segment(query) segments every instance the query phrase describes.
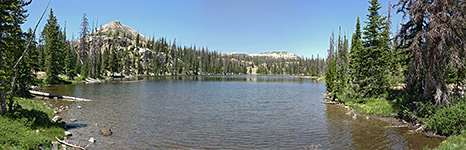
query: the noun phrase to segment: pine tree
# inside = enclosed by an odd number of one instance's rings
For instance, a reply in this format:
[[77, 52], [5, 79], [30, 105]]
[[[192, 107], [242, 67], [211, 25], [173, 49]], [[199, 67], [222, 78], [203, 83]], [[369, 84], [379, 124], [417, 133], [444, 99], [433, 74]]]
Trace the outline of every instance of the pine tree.
[[[1, 114], [5, 114], [7, 112], [6, 99], [7, 91], [12, 87], [7, 83], [11, 82], [12, 77], [14, 72], [13, 66], [19, 56], [18, 53], [20, 54], [24, 49], [25, 45], [25, 34], [22, 30], [20, 26], [24, 22], [27, 17], [26, 11], [24, 8], [31, 3], [31, 1], [27, 2], [18, 0], [10, 0], [6, 1], [2, 1], [0, 4], [1, 9], [0, 10], [0, 76], [0, 104]], [[24, 75], [23, 73], [30, 71], [27, 61], [23, 61], [20, 65], [18, 69], [18, 73], [20, 76]], [[9, 105], [11, 110], [12, 102], [10, 97]], [[21, 83], [28, 83], [23, 81], [18, 80], [21, 88]]]
[[363, 80], [358, 83], [362, 90], [357, 94], [361, 94], [364, 97], [377, 97], [385, 95], [389, 87], [388, 67], [390, 60], [391, 52], [388, 39], [385, 29], [386, 29], [385, 25], [386, 17], [382, 17], [378, 12], [381, 8], [380, 3], [376, 0], [371, 0], [369, 8], [368, 21], [366, 21], [366, 27], [364, 27], [363, 36], [364, 41], [363, 44], [364, 47], [362, 55], [364, 69], [363, 67], [361, 72]]
[[336, 59], [335, 55], [330, 57], [330, 60], [328, 60], [328, 64], [327, 68], [325, 72], [325, 80], [327, 88], [326, 87], [328, 95], [332, 101], [336, 99], [336, 86], [339, 86], [337, 85], [336, 84], [336, 76], [337, 72]]
[[21, 49], [17, 49], [16, 56], [15, 58], [20, 58], [21, 54], [26, 47], [27, 41], [23, 39], [28, 39], [32, 40], [30, 45], [29, 46], [29, 50], [24, 56], [22, 60], [18, 66], [18, 75], [16, 79], [16, 91], [14, 91], [14, 95], [24, 97], [30, 97], [30, 95], [29, 91], [30, 85], [36, 85], [37, 83], [35, 76], [36, 77], [33, 73], [34, 71], [38, 71], [39, 67], [37, 61], [38, 52], [36, 48], [37, 43], [35, 41], [34, 43], [34, 38], [32, 29], [29, 29], [29, 30], [22, 39], [24, 40], [23, 44]]
[[102, 67], [101, 67], [104, 72], [104, 75], [107, 75], [107, 71], [108, 71], [112, 70], [110, 68], [110, 64], [111, 56], [110, 51], [108, 47], [107, 46], [104, 50], [104, 52], [102, 58]]
[[[364, 66], [364, 61], [365, 61], [363, 57], [364, 53], [362, 43], [361, 37], [360, 22], [359, 18], [358, 16], [356, 26], [356, 30], [352, 37], [350, 52], [350, 58], [349, 63], [350, 61], [349, 69], [349, 73], [352, 79], [353, 90], [357, 93], [361, 93], [362, 88], [361, 90], [359, 87], [359, 83], [363, 81], [364, 77], [362, 71], [364, 70], [361, 70], [365, 68], [368, 66]], [[354, 98], [357, 99], [357, 97]]]
[[[77, 56], [72, 47], [72, 46], [66, 46], [69, 48], [65, 49], [66, 53], [65, 64], [65, 72], [68, 77], [68, 79], [73, 80], [77, 73], [76, 72], [75, 68], [77, 61]], [[68, 42], [67, 42], [67, 45], [71, 44]]]
[[335, 48], [334, 41], [334, 34], [332, 31], [332, 34], [330, 38], [330, 44], [328, 52], [327, 62], [327, 66], [325, 72], [325, 80], [327, 88], [327, 92], [331, 100], [335, 100], [336, 96], [335, 95], [336, 88], [334, 87], [338, 86], [336, 84], [337, 59], [334, 52], [334, 46]]
[[45, 70], [46, 74], [47, 74], [45, 82], [48, 83], [54, 84], [59, 82], [59, 78], [58, 76], [60, 72], [60, 60], [60, 51], [62, 47], [62, 43], [60, 40], [60, 28], [58, 24], [57, 18], [53, 15], [53, 11], [51, 8], [48, 21], [44, 28], [45, 34], [45, 54], [46, 52]]
[[112, 46], [111, 51], [111, 55], [110, 60], [108, 66], [109, 70], [112, 74], [113, 77], [114, 75], [114, 73], [119, 71], [119, 57], [117, 52], [115, 48], [115, 47]]
[[80, 51], [78, 58], [80, 59], [81, 63], [87, 58], [88, 54], [88, 52], [87, 52], [89, 48], [88, 45], [86, 38], [86, 37], [89, 33], [89, 23], [87, 18], [87, 14], [85, 12], [82, 18], [82, 21], [81, 26], [79, 48], [79, 53]]

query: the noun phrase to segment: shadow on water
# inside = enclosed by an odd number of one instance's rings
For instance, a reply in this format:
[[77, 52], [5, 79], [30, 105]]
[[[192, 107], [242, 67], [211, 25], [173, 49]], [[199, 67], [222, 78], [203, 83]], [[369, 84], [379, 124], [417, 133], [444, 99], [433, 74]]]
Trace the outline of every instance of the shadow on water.
[[70, 130], [80, 128], [86, 127], [89, 125], [85, 124], [73, 123], [68, 123], [64, 125], [65, 129], [66, 130]]

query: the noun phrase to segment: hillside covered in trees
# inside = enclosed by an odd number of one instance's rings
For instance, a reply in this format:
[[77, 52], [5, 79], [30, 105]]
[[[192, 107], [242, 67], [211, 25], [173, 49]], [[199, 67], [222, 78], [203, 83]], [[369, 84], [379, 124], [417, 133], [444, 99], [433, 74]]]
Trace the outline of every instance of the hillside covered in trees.
[[[60, 34], [58, 42], [61, 48], [53, 49], [61, 52], [52, 55], [57, 59], [58, 64], [49, 64], [47, 58], [46, 54], [53, 54], [48, 52], [47, 45], [51, 45], [46, 41], [54, 37], [48, 37], [45, 28], [37, 46], [37, 53], [39, 53], [39, 66], [45, 66], [45, 68], [38, 68], [38, 71], [46, 71], [48, 77], [52, 74], [66, 74], [68, 78], [72, 79], [78, 76], [82, 78], [101, 78], [105, 76], [124, 76], [147, 75], [223, 75], [246, 74], [279, 75], [291, 75], [322, 76], [325, 63], [324, 59], [319, 57], [304, 58], [285, 52], [271, 52], [251, 55], [245, 54], [221, 54], [216, 51], [211, 51], [207, 47], [187, 46], [177, 45], [176, 40], [168, 41], [163, 37], [156, 39], [153, 36], [151, 39], [144, 36], [118, 21], [114, 21], [98, 28], [94, 27], [90, 29], [86, 14], [82, 19], [80, 38], [72, 41], [67, 41], [63, 31], [66, 28], [56, 28]], [[46, 66], [57, 66], [54, 72], [47, 72]], [[58, 79], [46, 81], [51, 84]], [[49, 18], [54, 18], [52, 10]]]

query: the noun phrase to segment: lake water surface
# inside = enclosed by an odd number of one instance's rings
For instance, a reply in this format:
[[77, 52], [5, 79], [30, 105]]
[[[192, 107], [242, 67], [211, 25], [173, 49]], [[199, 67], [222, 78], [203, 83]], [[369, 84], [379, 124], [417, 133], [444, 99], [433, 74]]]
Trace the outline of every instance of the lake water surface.
[[[82, 126], [69, 130], [73, 135], [70, 140], [75, 143], [86, 143], [91, 136], [96, 138], [97, 142], [89, 147], [93, 149], [242, 149], [307, 149], [311, 148], [326, 149], [421, 149], [426, 146], [436, 146], [443, 139], [429, 138], [421, 134], [407, 132], [407, 128], [392, 128], [384, 122], [359, 117], [354, 120], [349, 116], [345, 115], [346, 111], [340, 107], [322, 104], [325, 91], [325, 83], [317, 82], [310, 79], [303, 79], [291, 77], [267, 76], [186, 76], [184, 77], [154, 77], [128, 80], [118, 79], [98, 84], [77, 84], [46, 87], [39, 90], [56, 94], [81, 97], [95, 100], [91, 102], [68, 102], [48, 100], [56, 105], [65, 105], [70, 107], [62, 114], [66, 122], [70, 119], [78, 119], [74, 124]], [[101, 127], [111, 127], [113, 135], [105, 137], [98, 134]], [[78, 104], [83, 109], [77, 109]]]

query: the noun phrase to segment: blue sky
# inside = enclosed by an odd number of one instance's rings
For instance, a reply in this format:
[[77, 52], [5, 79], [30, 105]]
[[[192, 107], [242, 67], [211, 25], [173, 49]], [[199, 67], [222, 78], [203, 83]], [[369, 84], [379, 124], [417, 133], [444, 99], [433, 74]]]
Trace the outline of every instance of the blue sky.
[[[330, 1], [318, 0], [168, 0], [136, 0], [132, 1], [122, 0], [78, 0], [52, 0], [50, 7], [52, 8], [62, 28], [66, 23], [67, 35], [71, 40], [71, 35], [79, 36], [79, 27], [83, 14], [87, 13], [90, 24], [104, 25], [112, 21], [117, 20], [150, 38], [155, 34], [156, 38], [163, 36], [172, 41], [175, 37], [177, 43], [190, 46], [194, 44], [198, 47], [203, 46], [223, 53], [234, 52], [251, 54], [272, 51], [287, 51], [305, 57], [320, 55], [320, 57], [326, 56], [330, 35], [333, 29], [338, 35], [338, 28], [342, 26], [342, 33], [350, 38], [355, 29], [356, 18], [360, 16], [362, 21], [366, 20], [368, 0], [334, 0]], [[27, 22], [23, 25], [23, 29], [33, 28], [38, 20], [48, 1], [44, 0], [35, 0], [27, 7], [29, 15]], [[382, 13], [387, 13], [388, 0], [380, 0], [382, 7]], [[47, 20], [43, 20], [37, 31], [42, 30]], [[400, 20], [399, 16], [391, 20], [395, 24], [399, 24]], [[49, 11], [44, 18], [48, 18]], [[392, 4], [398, 1], [392, 0]]]

